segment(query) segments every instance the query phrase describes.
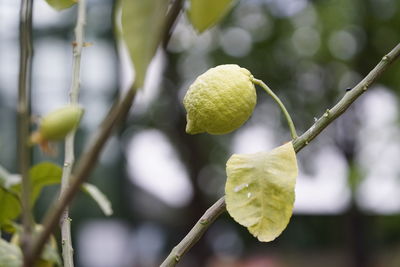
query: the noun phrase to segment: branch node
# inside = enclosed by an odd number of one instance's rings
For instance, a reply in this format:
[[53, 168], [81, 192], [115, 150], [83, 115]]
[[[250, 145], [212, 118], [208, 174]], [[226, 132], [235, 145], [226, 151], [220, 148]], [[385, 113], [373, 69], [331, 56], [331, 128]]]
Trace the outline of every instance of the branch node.
[[175, 255], [174, 259], [175, 259], [176, 262], [179, 262], [181, 258], [179, 255]]
[[204, 218], [200, 219], [199, 223], [202, 225], [207, 225], [209, 223], [208, 219]]
[[330, 110], [328, 109], [327, 109], [323, 116], [323, 117], [328, 118], [330, 114]]
[[367, 92], [368, 86], [366, 85], [365, 86], [364, 85], [362, 89], [365, 93], [366, 90]]
[[387, 55], [386, 55], [382, 57], [382, 61], [387, 61], [391, 58]]

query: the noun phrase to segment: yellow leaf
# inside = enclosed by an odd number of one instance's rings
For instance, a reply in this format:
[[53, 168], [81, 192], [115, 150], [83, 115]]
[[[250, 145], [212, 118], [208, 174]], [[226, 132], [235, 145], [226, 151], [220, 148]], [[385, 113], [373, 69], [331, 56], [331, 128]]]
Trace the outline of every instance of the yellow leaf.
[[190, 6], [188, 11], [188, 15], [191, 22], [195, 29], [201, 32], [205, 31], [205, 30], [214, 25], [226, 15], [232, 7], [236, 1], [234, 0], [190, 0]]
[[165, 24], [166, 14], [168, 4], [168, 0], [122, 0], [122, 36], [128, 48], [129, 53], [135, 69], [135, 82], [138, 87], [142, 87], [144, 83], [147, 68], [155, 53], [160, 42]]
[[72, 7], [73, 5], [77, 3], [77, 1], [75, 0], [46, 0], [46, 1], [50, 6], [59, 11]]
[[295, 151], [291, 142], [289, 142], [268, 152], [261, 152], [253, 154], [235, 154], [228, 160], [226, 169], [228, 177], [225, 188], [227, 210], [236, 222], [248, 228], [249, 232], [251, 233], [261, 241], [266, 242], [271, 241], [278, 237], [286, 227], [289, 222], [292, 213], [295, 195], [294, 190], [298, 171]]

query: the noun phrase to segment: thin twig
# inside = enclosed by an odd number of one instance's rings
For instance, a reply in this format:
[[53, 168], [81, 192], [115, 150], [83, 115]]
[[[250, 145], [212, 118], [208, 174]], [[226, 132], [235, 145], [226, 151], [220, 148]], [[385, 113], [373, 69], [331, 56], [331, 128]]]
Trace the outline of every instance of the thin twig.
[[[383, 57], [379, 63], [374, 68], [364, 79], [351, 90], [347, 92], [341, 100], [332, 108], [327, 110], [304, 134], [292, 141], [296, 153], [306, 146], [317, 136], [331, 123], [338, 117], [345, 112], [350, 105], [361, 95], [366, 92], [370, 85], [378, 79], [388, 67], [392, 63], [400, 57], [400, 42], [393, 50]], [[168, 266], [169, 267], [175, 266], [184, 255], [201, 237], [211, 224], [211, 222], [215, 221], [219, 215], [226, 211], [224, 196], [211, 206], [180, 243], [174, 248], [161, 265], [164, 267]], [[210, 223], [202, 224], [202, 220]]]
[[[72, 79], [70, 91], [70, 103], [76, 105], [78, 104], [78, 100], [80, 85], [80, 76], [81, 54], [84, 42], [84, 32], [86, 21], [86, 4], [85, 0], [80, 0], [78, 3], [78, 7], [77, 20], [75, 30], [75, 41], [73, 45], [73, 54]], [[71, 236], [71, 220], [69, 217], [69, 208], [67, 205], [61, 217], [60, 222], [62, 245], [62, 252], [63, 262], [65, 267], [74, 267], [72, 239]], [[69, 187], [71, 173], [75, 158], [74, 148], [75, 130], [66, 137], [65, 144], [65, 154], [61, 184], [60, 197]]]
[[284, 105], [277, 95], [261, 80], [253, 78], [252, 77], [252, 81], [253, 83], [258, 85], [264, 89], [274, 100], [278, 105], [284, 115], [285, 118], [288, 124], [288, 126], [290, 130], [292, 139], [294, 139], [298, 137], [297, 134], [293, 121], [289, 113]]
[[212, 223], [224, 212], [226, 207], [225, 205], [225, 201], [224, 197], [222, 197], [208, 209], [195, 225], [179, 244], [173, 248], [171, 252], [168, 256], [160, 266], [161, 267], [166, 267], [175, 266], [180, 260], [183, 255], [197, 242]]
[[175, 0], [171, 6], [167, 15], [166, 24], [166, 30], [162, 39], [162, 46], [165, 50], [169, 42], [177, 20], [182, 9], [183, 1], [184, 0]]
[[22, 178], [22, 218], [23, 224], [22, 247], [24, 251], [25, 251], [29, 244], [32, 230], [33, 219], [30, 207], [30, 198], [31, 186], [29, 176], [29, 170], [31, 162], [30, 148], [28, 143], [30, 126], [30, 97], [31, 83], [32, 61], [32, 55], [33, 51], [32, 42], [32, 0], [21, 0], [20, 17], [20, 52], [19, 71], [18, 104], [17, 108], [18, 118], [18, 159], [19, 167]]
[[296, 152], [300, 151], [304, 147], [323, 131], [329, 124], [346, 111], [349, 106], [362, 94], [367, 91], [371, 84], [377, 80], [383, 73], [387, 69], [389, 65], [398, 59], [400, 55], [400, 43], [390, 51], [387, 55], [383, 56], [381, 60], [368, 75], [351, 90], [347, 92], [344, 96], [335, 106], [330, 109], [327, 109], [325, 113], [303, 134], [292, 142]]

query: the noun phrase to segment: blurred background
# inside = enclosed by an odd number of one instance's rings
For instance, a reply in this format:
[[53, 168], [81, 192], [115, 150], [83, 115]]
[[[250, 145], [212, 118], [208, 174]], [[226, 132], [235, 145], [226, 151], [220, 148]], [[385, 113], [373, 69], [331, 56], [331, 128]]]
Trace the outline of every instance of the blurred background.
[[[138, 267], [157, 266], [169, 252], [184, 236], [209, 206], [224, 194], [225, 164], [232, 153], [248, 153], [271, 149], [289, 140], [290, 135], [285, 122], [276, 104], [262, 91], [258, 89], [258, 104], [252, 117], [242, 128], [228, 135], [216, 136], [205, 134], [190, 136], [184, 132], [186, 122], [182, 99], [189, 85], [199, 74], [218, 64], [235, 63], [250, 70], [256, 78], [263, 80], [279, 95], [292, 115], [299, 134], [309, 128], [318, 117], [341, 98], [347, 89], [357, 84], [400, 40], [400, 1], [391, 0], [241, 0], [219, 25], [197, 36], [184, 15], [180, 16], [167, 50], [158, 52], [151, 66], [145, 88], [138, 95], [128, 120], [109, 141], [90, 179], [112, 200], [114, 215], [105, 218], [94, 202], [81, 193], [72, 204], [72, 223], [77, 267]], [[283, 234], [272, 243], [260, 243], [226, 214], [222, 215], [185, 257], [179, 266], [240, 267], [327, 266], [400, 266], [400, 130], [399, 126], [400, 66], [398, 61], [344, 114], [298, 155], [300, 172], [296, 190], [295, 213]], [[88, 0], [86, 40], [94, 45], [83, 50], [80, 101], [85, 108], [85, 115], [76, 140], [78, 155], [95, 131], [114, 100], [133, 78], [126, 53], [115, 41], [111, 16], [114, 2], [110, 0]], [[34, 48], [32, 102], [32, 114], [42, 115], [67, 103], [71, 76], [73, 28], [76, 20], [76, 7], [60, 12], [53, 11], [44, 0], [35, 0], [34, 5]], [[16, 110], [18, 67], [18, 24], [19, 0], [0, 0], [0, 164], [16, 173]], [[38, 221], [56, 196], [57, 187], [46, 189], [37, 206], [36, 212]], [[50, 158], [35, 150], [34, 162], [50, 161], [62, 164], [63, 147], [60, 143], [58, 158]]]

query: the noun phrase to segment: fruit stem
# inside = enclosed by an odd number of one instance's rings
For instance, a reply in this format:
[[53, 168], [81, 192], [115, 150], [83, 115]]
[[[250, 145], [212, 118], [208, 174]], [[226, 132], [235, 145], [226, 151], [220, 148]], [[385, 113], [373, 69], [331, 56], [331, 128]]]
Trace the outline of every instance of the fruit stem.
[[290, 130], [292, 139], [296, 139], [298, 137], [296, 131], [294, 124], [290, 115], [282, 102], [276, 94], [261, 80], [257, 79], [253, 77], [252, 80], [253, 83], [258, 85], [264, 89], [277, 103], [278, 104], [286, 119]]

